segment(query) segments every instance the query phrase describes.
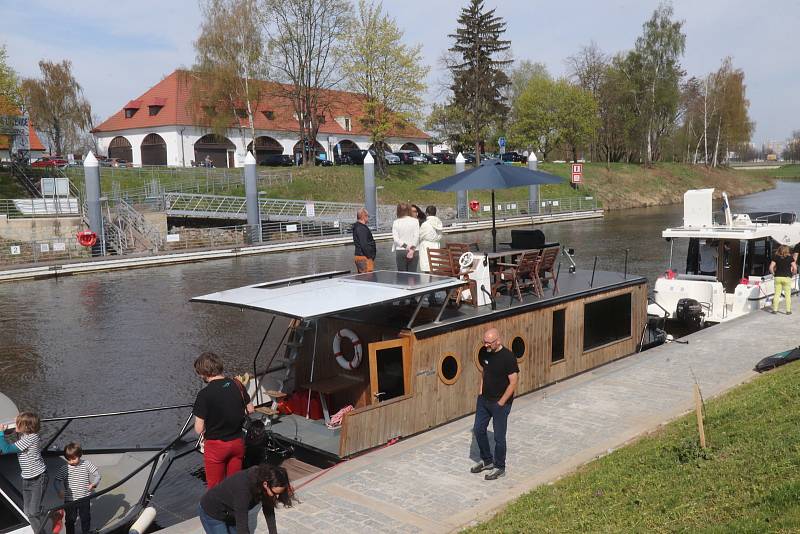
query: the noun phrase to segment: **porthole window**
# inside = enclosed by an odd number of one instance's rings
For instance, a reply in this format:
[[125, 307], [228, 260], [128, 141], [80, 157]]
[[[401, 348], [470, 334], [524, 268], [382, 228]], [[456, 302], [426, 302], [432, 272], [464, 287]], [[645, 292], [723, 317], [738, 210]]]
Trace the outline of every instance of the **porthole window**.
[[448, 353], [443, 356], [439, 361], [438, 370], [438, 375], [440, 379], [444, 384], [451, 385], [457, 381], [461, 372], [461, 363], [455, 355]]
[[521, 336], [516, 336], [512, 341], [511, 346], [511, 350], [517, 360], [521, 359], [525, 356], [526, 352], [526, 344], [524, 340]]

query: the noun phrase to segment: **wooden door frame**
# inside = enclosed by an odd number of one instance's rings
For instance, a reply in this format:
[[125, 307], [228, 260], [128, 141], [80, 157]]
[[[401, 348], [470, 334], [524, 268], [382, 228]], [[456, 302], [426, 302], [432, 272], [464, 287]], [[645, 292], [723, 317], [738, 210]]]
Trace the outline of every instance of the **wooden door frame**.
[[369, 364], [370, 386], [370, 394], [369, 405], [380, 403], [375, 396], [378, 391], [377, 360], [377, 351], [389, 348], [398, 347], [402, 348], [404, 390], [404, 396], [411, 395], [411, 358], [410, 341], [408, 337], [402, 337], [385, 341], [374, 342], [369, 344]]

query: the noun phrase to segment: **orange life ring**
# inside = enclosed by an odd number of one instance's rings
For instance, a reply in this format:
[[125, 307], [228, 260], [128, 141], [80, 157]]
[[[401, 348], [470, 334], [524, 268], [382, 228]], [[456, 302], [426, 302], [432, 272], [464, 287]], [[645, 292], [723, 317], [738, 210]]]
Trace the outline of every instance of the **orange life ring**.
[[[357, 335], [352, 330], [346, 329], [341, 329], [336, 334], [333, 341], [333, 350], [336, 361], [344, 370], [354, 370], [360, 366], [363, 351], [361, 342]], [[349, 361], [344, 358], [341, 348], [341, 341], [342, 337], [347, 337], [352, 343], [354, 351], [354, 357]]]
[[474, 212], [478, 211], [480, 207], [480, 203], [476, 200], [471, 200], [469, 203], [470, 210]]
[[94, 232], [90, 231], [82, 231], [77, 234], [77, 238], [80, 245], [87, 247], [94, 246], [97, 242], [97, 236]]

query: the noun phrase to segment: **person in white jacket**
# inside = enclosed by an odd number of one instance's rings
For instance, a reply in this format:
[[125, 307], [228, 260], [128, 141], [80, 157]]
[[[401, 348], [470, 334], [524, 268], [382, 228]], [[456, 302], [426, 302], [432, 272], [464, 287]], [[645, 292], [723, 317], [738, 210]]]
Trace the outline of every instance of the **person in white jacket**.
[[419, 264], [421, 272], [429, 272], [430, 268], [427, 250], [430, 248], [441, 248], [441, 242], [443, 234], [443, 225], [441, 220], [436, 216], [437, 210], [435, 206], [431, 205], [426, 208], [425, 212], [427, 216], [424, 223], [421, 224], [420, 229]]
[[397, 219], [394, 220], [392, 227], [393, 244], [391, 250], [395, 252], [397, 271], [404, 271], [415, 272], [418, 270], [419, 258], [419, 241], [420, 229], [418, 220], [410, 215], [411, 211], [409, 203], [400, 203], [397, 207]]

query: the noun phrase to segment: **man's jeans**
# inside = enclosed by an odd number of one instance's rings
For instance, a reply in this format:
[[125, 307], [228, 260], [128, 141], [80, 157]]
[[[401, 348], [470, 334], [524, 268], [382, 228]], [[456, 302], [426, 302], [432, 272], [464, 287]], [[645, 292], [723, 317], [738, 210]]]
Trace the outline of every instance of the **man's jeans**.
[[48, 476], [46, 472], [41, 475], [32, 479], [22, 479], [23, 505], [23, 510], [30, 522], [34, 533], [38, 533], [46, 518], [43, 513], [43, 498], [48, 482]]
[[[493, 463], [496, 468], [505, 469], [507, 420], [511, 409], [510, 402], [501, 407], [497, 402], [484, 399], [483, 395], [478, 395], [473, 431], [480, 451], [481, 460], [485, 463]], [[487, 429], [490, 419], [493, 423], [494, 437], [495, 442], [494, 461], [493, 461], [487, 433]]]

